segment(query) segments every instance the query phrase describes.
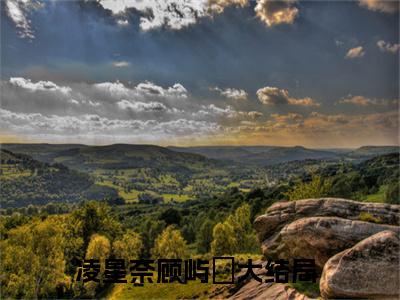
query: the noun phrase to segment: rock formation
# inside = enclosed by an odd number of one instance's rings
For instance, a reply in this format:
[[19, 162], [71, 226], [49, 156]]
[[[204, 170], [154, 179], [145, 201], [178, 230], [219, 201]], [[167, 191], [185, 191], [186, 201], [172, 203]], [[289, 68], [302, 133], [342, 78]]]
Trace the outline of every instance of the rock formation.
[[319, 199], [310, 199], [286, 202], [280, 202], [276, 203], [267, 209], [266, 214], [260, 216], [255, 220], [254, 225], [260, 241], [264, 241], [279, 230], [285, 225], [298, 219], [307, 217], [328, 216], [338, 217], [353, 220], [359, 220], [361, 213], [368, 213], [379, 219], [382, 224], [394, 225], [398, 226], [400, 222], [400, 206], [380, 203], [368, 203], [336, 198], [321, 198]]
[[[321, 296], [325, 299], [336, 298], [400, 299], [399, 262], [400, 206], [380, 203], [367, 203], [335, 198], [320, 198], [286, 202], [278, 202], [268, 208], [265, 214], [258, 217], [254, 223], [265, 259], [281, 259], [292, 260], [296, 258], [308, 258], [315, 259], [316, 265], [321, 276], [320, 283]], [[260, 283], [253, 280], [246, 283], [242, 286], [237, 286], [231, 295], [231, 299], [309, 299], [285, 284], [270, 284]]]
[[399, 273], [399, 260], [400, 242], [398, 234], [391, 231], [383, 231], [363, 240], [351, 248], [337, 254], [328, 260], [324, 268], [320, 283], [320, 287], [321, 293], [324, 298], [335, 298], [344, 297], [386, 299], [399, 299], [400, 278]]
[[270, 238], [263, 241], [262, 250], [264, 255], [273, 260], [293, 258], [308, 258], [315, 259], [316, 264], [321, 270], [328, 259], [335, 254], [352, 246], [358, 242], [376, 233], [386, 230], [391, 230], [399, 233], [399, 227], [391, 225], [377, 224], [368, 222], [351, 220], [335, 217], [311, 217], [296, 220], [288, 224]]

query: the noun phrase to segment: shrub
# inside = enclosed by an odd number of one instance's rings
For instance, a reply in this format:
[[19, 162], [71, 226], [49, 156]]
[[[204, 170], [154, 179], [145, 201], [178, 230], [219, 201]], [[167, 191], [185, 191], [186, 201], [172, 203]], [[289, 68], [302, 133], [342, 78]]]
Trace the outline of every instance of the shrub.
[[359, 215], [359, 220], [367, 222], [377, 223], [381, 223], [383, 221], [378, 217], [376, 217], [371, 214], [367, 212], [361, 212]]

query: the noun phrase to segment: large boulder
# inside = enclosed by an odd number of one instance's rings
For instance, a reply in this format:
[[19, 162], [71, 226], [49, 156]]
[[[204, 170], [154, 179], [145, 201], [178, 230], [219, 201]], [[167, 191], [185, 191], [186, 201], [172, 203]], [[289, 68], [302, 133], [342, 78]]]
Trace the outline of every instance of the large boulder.
[[323, 270], [320, 282], [320, 289], [321, 293], [324, 298], [357, 298], [380, 299], [400, 299], [399, 286], [400, 282], [399, 269], [399, 260], [400, 242], [398, 233], [391, 231], [383, 231], [363, 240], [351, 248], [337, 254], [328, 260]]
[[276, 203], [267, 209], [266, 214], [260, 216], [255, 220], [254, 225], [260, 241], [264, 241], [282, 228], [287, 224], [299, 219], [307, 217], [330, 216], [344, 218], [351, 220], [359, 220], [362, 213], [366, 213], [379, 220], [382, 224], [397, 225], [400, 223], [400, 206], [380, 203], [366, 203], [337, 198], [321, 198], [317, 199], [309, 199], [297, 201], [283, 202]]
[[391, 230], [395, 232], [400, 232], [398, 226], [371, 223], [369, 222], [348, 220], [343, 218], [333, 217], [311, 217], [296, 220], [288, 224], [275, 234], [263, 241], [262, 248], [264, 256], [275, 260], [279, 259], [308, 258], [315, 259], [316, 264], [321, 270], [328, 259], [332, 256], [341, 251], [351, 247], [358, 242], [376, 233], [386, 230]]

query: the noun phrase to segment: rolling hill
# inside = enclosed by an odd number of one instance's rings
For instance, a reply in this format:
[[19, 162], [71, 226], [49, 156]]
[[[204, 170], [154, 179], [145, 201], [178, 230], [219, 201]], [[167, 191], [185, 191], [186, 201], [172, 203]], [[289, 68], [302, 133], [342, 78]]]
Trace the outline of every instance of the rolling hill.
[[215, 159], [228, 160], [237, 163], [244, 163], [261, 166], [271, 165], [273, 164], [298, 160], [311, 159], [333, 158], [338, 157], [337, 153], [333, 151], [310, 149], [301, 146], [289, 147], [267, 146], [225, 146], [221, 147], [217, 146], [209, 146], [207, 147], [169, 147], [169, 149], [176, 151], [193, 153], [203, 155], [209, 158]]
[[0, 180], [1, 184], [0, 195], [0, 204], [2, 208], [13, 207], [20, 207], [32, 204], [38, 204], [42, 205], [51, 202], [77, 202], [86, 199], [102, 199], [108, 197], [116, 197], [117, 193], [114, 189], [95, 185], [92, 179], [86, 174], [72, 170], [61, 164], [51, 164], [40, 162], [25, 154], [17, 154], [7, 150], [1, 149], [0, 154], [1, 161], [0, 168]]
[[171, 150], [163, 147], [152, 145], [144, 145], [116, 144], [104, 146], [91, 146], [72, 144], [53, 145], [49, 144], [2, 144], [3, 148], [14, 152], [27, 154], [40, 161], [50, 163], [61, 163], [73, 169], [84, 171], [92, 171], [96, 169], [119, 169], [142, 168], [158, 168], [164, 170], [176, 172], [178, 171], [185, 172], [215, 165], [216, 162], [210, 160], [203, 156], [197, 154], [177, 152]]

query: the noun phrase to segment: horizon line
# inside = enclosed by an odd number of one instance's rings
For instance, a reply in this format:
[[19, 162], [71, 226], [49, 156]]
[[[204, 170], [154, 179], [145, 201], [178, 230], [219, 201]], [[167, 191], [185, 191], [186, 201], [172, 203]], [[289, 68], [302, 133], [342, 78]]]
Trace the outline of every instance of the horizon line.
[[235, 144], [219, 145], [197, 145], [193, 146], [171, 145], [165, 145], [146, 143], [121, 143], [99, 144], [71, 143], [59, 143], [37, 142], [0, 142], [0, 145], [20, 144], [22, 145], [26, 144], [27, 145], [78, 145], [92, 147], [103, 147], [117, 145], [147, 146], [156, 146], [164, 148], [169, 148], [173, 147], [180, 148], [209, 148], [248, 147], [273, 147], [290, 148], [301, 147], [307, 149], [356, 149], [364, 147], [400, 147], [400, 145], [390, 145], [386, 144], [382, 145], [376, 145], [366, 144], [356, 147], [348, 147], [344, 146], [332, 147], [309, 147], [301, 145], [294, 145], [290, 146], [286, 145], [262, 144], [255, 144], [251, 145], [245, 144], [239, 145]]

